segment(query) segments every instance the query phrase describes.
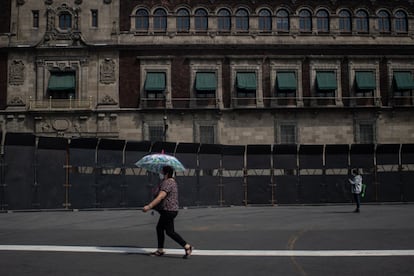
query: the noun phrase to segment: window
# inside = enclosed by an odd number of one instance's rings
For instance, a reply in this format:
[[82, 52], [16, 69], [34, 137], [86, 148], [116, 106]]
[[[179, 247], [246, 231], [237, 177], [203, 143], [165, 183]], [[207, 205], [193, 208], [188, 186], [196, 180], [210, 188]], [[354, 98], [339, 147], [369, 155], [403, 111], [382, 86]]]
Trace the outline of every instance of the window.
[[148, 125], [149, 139], [149, 140], [153, 142], [160, 141], [164, 141], [165, 139], [165, 135], [164, 126], [160, 125], [150, 125], [149, 127]]
[[363, 123], [359, 123], [358, 126], [358, 131], [359, 137], [358, 142], [362, 144], [371, 144], [375, 143], [375, 131], [374, 124], [369, 122], [365, 122]]
[[317, 31], [320, 32], [325, 33], [329, 32], [329, 16], [328, 12], [324, 10], [319, 10], [316, 15], [317, 19]]
[[289, 94], [295, 94], [297, 87], [297, 82], [296, 75], [294, 71], [283, 71], [281, 72], [277, 72], [276, 79], [276, 90], [278, 94], [278, 95], [275, 96], [285, 96]]
[[225, 32], [230, 31], [231, 27], [231, 19], [229, 11], [225, 9], [221, 9], [218, 13], [218, 30], [221, 32]]
[[290, 25], [289, 24], [289, 15], [287, 11], [285, 10], [279, 10], [276, 15], [276, 19], [277, 31], [280, 32], [289, 32]]
[[356, 19], [355, 17], [356, 23], [356, 31], [360, 33], [368, 33], [369, 27], [369, 21], [367, 12], [361, 10], [356, 13]]
[[176, 21], [177, 27], [177, 31], [180, 32], [188, 32], [190, 28], [190, 21], [189, 12], [185, 9], [179, 9], [177, 13], [177, 23]]
[[39, 28], [39, 11], [37, 10], [33, 10], [32, 13], [33, 24], [32, 25], [33, 28]]
[[301, 10], [299, 14], [299, 28], [301, 32], [311, 32], [312, 30], [312, 18], [311, 13], [307, 10]]
[[149, 15], [147, 11], [143, 9], [139, 9], [138, 11], [137, 9], [135, 20], [135, 29], [141, 31], [147, 31], [149, 26]]
[[256, 73], [254, 72], [238, 72], [236, 75], [236, 79], [237, 97], [240, 98], [255, 98], [256, 96], [256, 90], [257, 86], [256, 77]]
[[239, 31], [248, 31], [249, 29], [249, 16], [248, 12], [244, 9], [239, 9], [236, 13], [236, 30]]
[[197, 9], [195, 13], [195, 27], [196, 31], [207, 31], [208, 29], [208, 19], [207, 12], [203, 9]]
[[393, 77], [394, 96], [402, 96], [406, 94], [410, 94], [410, 93], [414, 88], [414, 83], [413, 76], [411, 71], [395, 71]]
[[76, 95], [76, 83], [75, 72], [72, 71], [68, 72], [62, 72], [58, 71], [56, 72], [50, 72], [50, 76], [48, 84], [47, 95], [53, 99], [70, 99], [70, 98], [74, 99]]
[[350, 33], [352, 30], [352, 23], [351, 14], [349, 11], [343, 10], [339, 13], [339, 31], [342, 33]]
[[98, 28], [98, 10], [91, 10], [91, 26], [96, 28], [97, 26]]
[[378, 14], [378, 28], [380, 33], [389, 33], [391, 30], [391, 22], [389, 13], [385, 11], [380, 11]]
[[72, 17], [70, 13], [68, 12], [62, 12], [59, 16], [59, 28], [62, 30], [67, 30], [72, 28]]
[[316, 89], [319, 95], [317, 96], [322, 96], [333, 97], [337, 88], [336, 72], [332, 71], [319, 71], [317, 72], [316, 73]]
[[154, 19], [153, 17], [154, 23], [154, 31], [163, 32], [165, 32], [167, 28], [167, 17], [166, 12], [162, 9], [157, 9], [154, 13]]
[[214, 126], [210, 126], [204, 125], [206, 126], [199, 126], [199, 135], [200, 141], [198, 141], [202, 144], [214, 144], [215, 142], [215, 130]]
[[279, 128], [280, 130], [280, 136], [279, 140], [281, 144], [296, 144], [297, 142], [296, 125], [294, 124], [281, 124]]
[[355, 83], [357, 96], [372, 96], [373, 92], [376, 88], [376, 84], [375, 73], [371, 71], [356, 71], [355, 74]]
[[395, 14], [394, 24], [395, 26], [395, 31], [398, 33], [407, 33], [408, 31], [407, 16], [405, 12], [401, 11], [397, 11]]
[[259, 30], [262, 32], [272, 31], [272, 19], [271, 14], [268, 10], [264, 9], [261, 9], [259, 13]]
[[216, 76], [214, 72], [197, 72], [196, 75], [195, 87], [196, 93], [196, 97], [201, 98], [215, 98], [216, 94], [217, 84]]
[[164, 72], [148, 72], [146, 76], [146, 78], [144, 86], [144, 90], [145, 90], [147, 94], [147, 98], [164, 98], [164, 94], [166, 87], [166, 76]]

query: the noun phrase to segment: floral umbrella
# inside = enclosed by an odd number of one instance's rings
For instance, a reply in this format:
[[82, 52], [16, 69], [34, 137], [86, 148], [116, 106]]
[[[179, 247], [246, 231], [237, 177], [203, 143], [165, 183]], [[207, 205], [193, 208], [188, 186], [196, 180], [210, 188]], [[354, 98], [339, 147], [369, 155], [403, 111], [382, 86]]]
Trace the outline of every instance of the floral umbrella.
[[147, 155], [145, 156], [135, 163], [136, 166], [152, 172], [157, 173], [161, 172], [163, 167], [168, 166], [172, 167], [175, 171], [180, 172], [181, 172], [186, 170], [183, 164], [175, 157], [167, 154], [161, 153], [156, 153], [158, 154], [153, 154]]

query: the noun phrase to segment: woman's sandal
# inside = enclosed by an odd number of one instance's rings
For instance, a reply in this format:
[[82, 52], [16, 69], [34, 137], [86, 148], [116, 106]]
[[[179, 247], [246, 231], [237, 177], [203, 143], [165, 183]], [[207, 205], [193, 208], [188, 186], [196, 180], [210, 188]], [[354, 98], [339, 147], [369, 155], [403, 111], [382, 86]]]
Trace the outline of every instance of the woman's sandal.
[[186, 259], [191, 255], [194, 248], [194, 247], [190, 245], [188, 248], [184, 248], [185, 250], [185, 256], [184, 254], [183, 258]]
[[155, 256], [160, 257], [164, 255], [165, 253], [165, 252], [157, 250], [154, 252], [150, 253], [150, 256]]

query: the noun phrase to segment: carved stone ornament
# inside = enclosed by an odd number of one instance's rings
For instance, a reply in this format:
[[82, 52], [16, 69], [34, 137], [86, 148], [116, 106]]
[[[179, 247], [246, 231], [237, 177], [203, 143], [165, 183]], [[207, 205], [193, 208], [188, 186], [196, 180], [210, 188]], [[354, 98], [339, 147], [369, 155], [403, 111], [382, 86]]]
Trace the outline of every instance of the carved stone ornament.
[[45, 4], [48, 5], [52, 5], [53, 4], [53, 0], [45, 0]]
[[[48, 6], [46, 10], [46, 16], [47, 22], [46, 27], [46, 31], [44, 35], [43, 42], [45, 44], [61, 43], [65, 43], [79, 46], [82, 42], [81, 34], [79, 28], [79, 19], [80, 7], [72, 8], [66, 4], [62, 4], [61, 6], [56, 7]], [[67, 13], [71, 15], [72, 19], [72, 24], [70, 28], [66, 29], [60, 29], [58, 25], [59, 17], [63, 13]]]
[[83, 1], [81, 0], [75, 0], [75, 4], [77, 5], [81, 5]]
[[116, 105], [117, 103], [113, 98], [108, 95], [107, 95], [103, 98], [102, 99], [100, 103], [102, 105]]
[[115, 62], [111, 59], [107, 58], [101, 63], [100, 68], [100, 82], [104, 84], [110, 84], [115, 82]]
[[56, 119], [52, 121], [52, 126], [54, 130], [59, 131], [64, 131], [68, 129], [71, 125], [70, 121], [67, 119]]
[[103, 0], [104, 4], [111, 4], [112, 0]]
[[9, 107], [10, 106], [24, 106], [25, 104], [22, 98], [18, 96], [17, 96], [13, 98], [8, 102]]
[[24, 70], [25, 68], [24, 64], [22, 60], [13, 60], [10, 66], [9, 71], [9, 84], [12, 85], [22, 85], [24, 82]]

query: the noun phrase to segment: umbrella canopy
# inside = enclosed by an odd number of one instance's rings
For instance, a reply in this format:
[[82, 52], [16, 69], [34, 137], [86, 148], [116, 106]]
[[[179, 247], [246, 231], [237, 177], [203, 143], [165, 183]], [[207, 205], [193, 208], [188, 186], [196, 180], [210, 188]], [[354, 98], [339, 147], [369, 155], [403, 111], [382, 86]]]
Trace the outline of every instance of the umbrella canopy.
[[186, 170], [184, 166], [176, 157], [169, 155], [161, 153], [162, 154], [153, 154], [147, 155], [145, 156], [135, 163], [136, 166], [147, 170], [152, 172], [157, 173], [161, 172], [163, 167], [168, 166], [172, 167], [175, 171], [180, 172], [184, 171]]

